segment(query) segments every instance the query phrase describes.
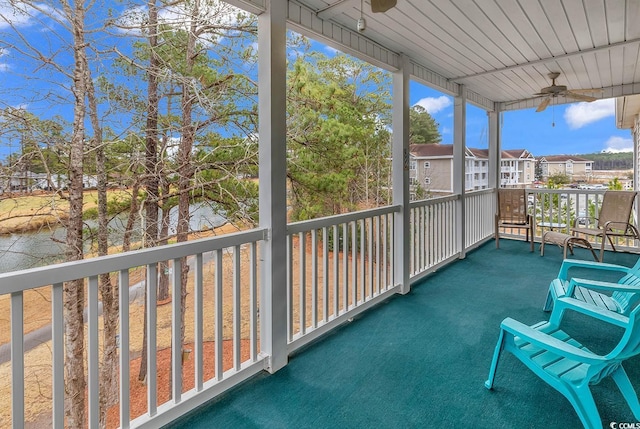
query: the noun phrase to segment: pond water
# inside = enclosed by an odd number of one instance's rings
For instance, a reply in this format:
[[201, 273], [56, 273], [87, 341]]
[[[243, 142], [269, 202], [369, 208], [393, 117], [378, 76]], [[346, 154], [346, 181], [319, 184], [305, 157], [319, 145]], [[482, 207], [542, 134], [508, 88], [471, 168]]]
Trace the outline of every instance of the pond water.
[[[39, 231], [7, 235], [0, 235], [0, 272], [6, 272], [36, 267], [63, 261], [65, 248], [64, 244], [66, 231], [62, 226], [52, 229], [45, 228]], [[195, 231], [222, 226], [227, 220], [215, 210], [210, 204], [193, 204], [190, 209], [191, 217], [190, 221], [191, 229]], [[128, 214], [125, 213], [113, 219], [109, 225], [110, 231], [109, 242], [113, 245], [121, 245]], [[177, 222], [177, 206], [170, 211], [170, 235], [175, 234], [175, 226]], [[134, 227], [134, 242], [139, 240], [142, 232], [139, 221]], [[96, 228], [97, 221], [86, 221], [86, 227]]]

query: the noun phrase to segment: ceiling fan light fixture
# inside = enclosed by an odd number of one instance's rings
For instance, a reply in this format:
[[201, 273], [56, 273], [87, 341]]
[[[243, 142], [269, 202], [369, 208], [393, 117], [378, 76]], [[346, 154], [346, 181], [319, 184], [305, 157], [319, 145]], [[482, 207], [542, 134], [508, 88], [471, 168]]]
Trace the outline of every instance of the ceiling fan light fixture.
[[357, 24], [357, 28], [358, 32], [362, 32], [366, 30], [366, 20], [362, 17], [358, 19]]
[[397, 2], [397, 0], [371, 0], [371, 8], [373, 13], [383, 13], [396, 6]]

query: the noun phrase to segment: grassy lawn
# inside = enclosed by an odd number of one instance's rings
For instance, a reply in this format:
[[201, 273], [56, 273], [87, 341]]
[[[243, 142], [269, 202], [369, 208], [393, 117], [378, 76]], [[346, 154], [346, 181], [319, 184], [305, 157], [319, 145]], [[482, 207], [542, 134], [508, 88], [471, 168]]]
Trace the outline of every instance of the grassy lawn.
[[[0, 200], [0, 234], [4, 234], [37, 230], [43, 226], [59, 224], [68, 214], [68, 200], [55, 193], [36, 194], [21, 196], [12, 196]], [[92, 190], [84, 192], [84, 211], [97, 208], [97, 190]], [[125, 190], [108, 191], [109, 202], [130, 200], [130, 194]]]

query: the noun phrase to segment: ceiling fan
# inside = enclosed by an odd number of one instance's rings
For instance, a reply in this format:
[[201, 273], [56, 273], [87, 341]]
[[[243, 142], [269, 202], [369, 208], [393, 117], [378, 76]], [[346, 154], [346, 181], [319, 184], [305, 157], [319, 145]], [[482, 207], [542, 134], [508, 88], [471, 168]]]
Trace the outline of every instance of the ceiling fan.
[[550, 86], [541, 89], [539, 93], [533, 94], [537, 96], [546, 96], [541, 102], [535, 112], [540, 112], [546, 109], [546, 108], [554, 97], [563, 96], [571, 98], [579, 101], [590, 102], [594, 101], [598, 98], [586, 94], [602, 91], [599, 89], [578, 89], [570, 90], [564, 85], [556, 85], [556, 79], [560, 76], [560, 72], [551, 72], [547, 75], [552, 82]]
[[383, 13], [392, 8], [396, 6], [397, 2], [397, 0], [371, 0], [371, 8], [373, 13]]

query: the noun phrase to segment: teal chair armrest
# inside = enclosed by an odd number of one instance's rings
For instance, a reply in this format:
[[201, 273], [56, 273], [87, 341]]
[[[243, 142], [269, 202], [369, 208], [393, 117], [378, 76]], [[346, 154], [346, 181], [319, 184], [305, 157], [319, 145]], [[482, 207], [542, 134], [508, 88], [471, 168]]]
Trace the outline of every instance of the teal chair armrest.
[[539, 331], [511, 318], [505, 318], [501, 324], [501, 329], [511, 334], [527, 341], [543, 349], [553, 352], [557, 354], [583, 363], [592, 365], [605, 363], [608, 361], [603, 357], [571, 345], [552, 336]]
[[572, 268], [584, 268], [600, 270], [613, 271], [618, 271], [626, 275], [630, 270], [630, 268], [625, 266], [614, 264], [593, 261], [569, 259], [565, 259], [562, 264], [557, 277], [562, 280], [569, 280], [568, 271]]
[[577, 278], [572, 278], [570, 281], [566, 296], [572, 296], [573, 289], [577, 286], [587, 288], [593, 290], [614, 292], [615, 291], [636, 293], [640, 293], [640, 285], [631, 285], [602, 281]]
[[593, 305], [577, 299], [565, 296], [559, 298], [555, 301], [552, 313], [550, 317], [549, 323], [556, 326], [560, 325], [566, 310], [571, 310], [623, 328], [626, 328], [629, 322], [629, 318], [616, 312], [607, 310]]

